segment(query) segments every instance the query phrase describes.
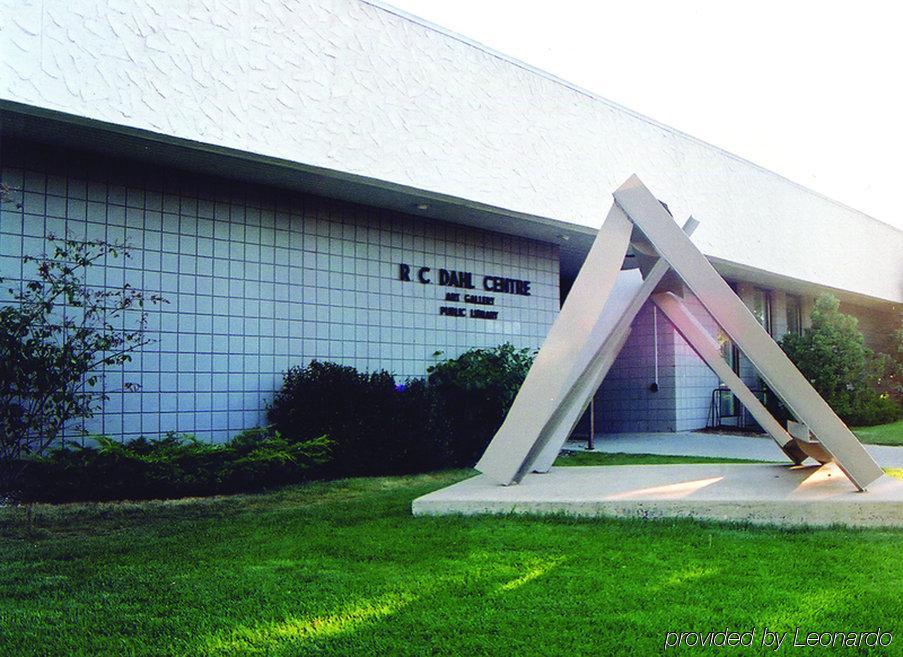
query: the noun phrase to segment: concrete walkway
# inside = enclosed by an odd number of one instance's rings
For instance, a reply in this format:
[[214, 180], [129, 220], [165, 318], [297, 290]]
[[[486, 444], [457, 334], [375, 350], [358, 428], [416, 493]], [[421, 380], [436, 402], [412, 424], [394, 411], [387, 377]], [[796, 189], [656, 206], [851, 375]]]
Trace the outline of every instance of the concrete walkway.
[[[783, 462], [787, 460], [783, 453], [768, 436], [745, 436], [696, 432], [678, 432], [674, 433], [630, 433], [597, 435], [595, 442], [595, 451], [611, 453], [623, 453], [718, 457], [765, 461]], [[903, 468], [903, 447], [871, 445], [863, 445], [879, 465], [885, 468]], [[565, 445], [564, 450], [585, 451], [585, 441], [570, 441]]]

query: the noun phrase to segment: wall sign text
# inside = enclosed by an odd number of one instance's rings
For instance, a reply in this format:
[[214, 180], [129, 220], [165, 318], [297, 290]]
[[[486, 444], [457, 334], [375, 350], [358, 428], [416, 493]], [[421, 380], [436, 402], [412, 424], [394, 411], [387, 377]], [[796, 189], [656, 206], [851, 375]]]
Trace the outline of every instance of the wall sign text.
[[[439, 268], [435, 269], [426, 266], [414, 267], [405, 263], [399, 263], [398, 278], [404, 282], [414, 282], [425, 285], [431, 284], [445, 287], [469, 290], [477, 290], [478, 283], [481, 291], [502, 294], [509, 294], [523, 296], [531, 296], [531, 281], [492, 275], [476, 276], [471, 272]], [[439, 305], [439, 315], [450, 317], [468, 317], [476, 319], [497, 320], [499, 312], [495, 310], [446, 305], [451, 302], [482, 306], [495, 306], [495, 296], [475, 293], [447, 292], [444, 298], [445, 305]]]
[[[471, 289], [476, 289], [474, 282], [475, 278], [472, 272], [454, 271], [439, 268], [435, 276], [431, 267], [419, 267], [415, 268], [402, 262], [399, 266], [399, 279], [406, 282], [416, 281], [422, 284], [437, 284], [441, 286]], [[531, 281], [498, 276], [486, 275], [481, 278], [482, 289], [489, 292], [530, 296]]]

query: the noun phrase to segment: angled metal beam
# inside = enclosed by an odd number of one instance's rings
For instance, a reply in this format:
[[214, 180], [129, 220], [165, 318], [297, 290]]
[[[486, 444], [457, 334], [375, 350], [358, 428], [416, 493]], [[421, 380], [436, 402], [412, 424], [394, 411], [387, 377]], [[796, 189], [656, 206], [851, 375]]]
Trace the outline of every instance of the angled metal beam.
[[729, 388], [758, 423], [774, 440], [786, 455], [795, 463], [802, 463], [807, 456], [788, 432], [779, 423], [758, 399], [724, 359], [719, 345], [677, 295], [670, 292], [652, 295], [652, 301], [666, 316], [680, 334], [697, 354]]
[[[668, 263], [659, 257], [641, 283], [633, 282], [633, 292], [629, 304], [624, 308], [619, 303], [606, 303], [596, 327], [577, 361], [577, 365], [571, 376], [571, 383], [559, 407], [539, 433], [545, 446], [528, 469], [538, 472], [546, 472], [551, 468], [561, 449], [604, 379], [623, 347], [629, 335], [631, 326], [639, 311], [662, 280], [669, 269]], [[682, 228], [690, 236], [699, 224], [693, 217], [689, 217]], [[625, 292], [628, 279], [636, 274], [636, 270], [621, 271], [619, 281], [624, 281]]]
[[652, 244], [659, 255], [669, 263], [712, 316], [743, 352], [766, 382], [798, 419], [807, 425], [834, 459], [838, 466], [861, 491], [884, 474], [852, 433], [787, 357], [703, 255], [673, 221], [671, 217], [636, 176], [632, 177], [614, 193], [616, 203]]
[[559, 404], [545, 424], [535, 429], [538, 437], [537, 444], [543, 447], [539, 450], [532, 450], [524, 471], [548, 472], [567, 439], [580, 419], [592, 396], [616, 359], [629, 335], [631, 327], [630, 322], [618, 321], [625, 317], [629, 307], [643, 286], [642, 274], [636, 269], [620, 272], [618, 282], [603, 310], [594, 330], [577, 359], [579, 365], [572, 370], [566, 391], [562, 396]]
[[502, 425], [475, 467], [492, 480], [505, 485], [518, 482], [544, 446], [537, 434], [538, 429], [546, 424], [559, 405], [568, 385], [578, 357], [595, 325], [618, 277], [628, 247], [633, 224], [619, 208], [613, 205], [603, 224], [564, 304], [555, 320]]

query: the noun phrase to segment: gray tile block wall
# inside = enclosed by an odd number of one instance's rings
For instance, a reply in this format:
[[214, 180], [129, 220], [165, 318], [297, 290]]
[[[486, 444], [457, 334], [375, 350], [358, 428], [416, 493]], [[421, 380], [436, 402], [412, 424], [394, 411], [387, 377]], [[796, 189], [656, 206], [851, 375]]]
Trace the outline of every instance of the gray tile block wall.
[[[489, 347], [508, 341], [519, 347], [539, 347], [559, 307], [558, 246], [343, 202], [136, 163], [115, 161], [31, 143], [5, 140], [0, 164], [3, 182], [11, 187], [23, 207], [5, 203], [0, 211], [0, 275], [14, 286], [24, 277], [21, 255], [45, 253], [49, 234], [132, 244], [132, 258], [112, 261], [90, 273], [89, 285], [118, 286], [125, 282], [165, 296], [171, 303], [150, 313], [148, 331], [152, 340], [123, 371], [108, 371], [106, 411], [87, 425], [88, 431], [118, 436], [156, 435], [168, 431], [189, 432], [210, 440], [224, 440], [242, 429], [264, 423], [264, 409], [286, 368], [315, 359], [335, 361], [365, 370], [386, 369], [400, 378], [423, 376], [437, 356], [452, 357], [471, 347]], [[398, 281], [398, 263], [532, 280], [531, 297], [495, 293], [498, 321], [439, 316], [438, 308], [447, 288]], [[124, 380], [141, 383], [141, 393], [117, 392]]]
[[[646, 302], [634, 321], [632, 331], [620, 355], [615, 361], [597, 393], [595, 405], [597, 430], [604, 432], [675, 431], [675, 414], [676, 376], [674, 353], [674, 329], [662, 314], [656, 312], [651, 302]], [[654, 392], [649, 388], [655, 380], [655, 335], [658, 334], [658, 390]]]
[[[712, 392], [719, 384], [718, 378], [696, 354], [689, 345], [677, 332], [664, 314], [656, 312], [652, 303], [647, 301], [634, 322], [632, 331], [625, 346], [596, 395], [596, 425], [602, 432], [685, 431], [706, 427], [711, 402]], [[716, 323], [693, 295], [685, 291], [684, 299], [689, 309], [715, 337], [720, 331]], [[652, 392], [649, 388], [655, 377], [655, 360], [654, 337], [658, 334], [658, 392]]]
[[[676, 431], [684, 431], [706, 427], [711, 406], [712, 392], [720, 383], [719, 379], [683, 338], [675, 331], [674, 340], [675, 357], [678, 364], [679, 373], [676, 398]], [[712, 335], [717, 337], [721, 332], [717, 324], [694, 295], [685, 291], [684, 300], [689, 309], [708, 331]]]

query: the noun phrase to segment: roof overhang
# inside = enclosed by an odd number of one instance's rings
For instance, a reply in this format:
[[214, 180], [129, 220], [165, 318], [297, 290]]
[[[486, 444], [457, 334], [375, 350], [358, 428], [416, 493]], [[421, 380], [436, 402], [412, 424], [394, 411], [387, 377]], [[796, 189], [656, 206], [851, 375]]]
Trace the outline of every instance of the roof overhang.
[[9, 136], [85, 150], [99, 155], [147, 162], [228, 179], [267, 185], [405, 213], [554, 244], [560, 247], [562, 275], [575, 277], [598, 230], [545, 217], [524, 214], [467, 200], [339, 171], [179, 138], [6, 101], [0, 101], [0, 136]]
[[743, 281], [765, 288], [778, 289], [789, 293], [812, 296], [822, 293], [831, 293], [843, 302], [855, 305], [878, 309], [883, 312], [893, 312], [900, 309], [899, 305], [885, 299], [880, 299], [844, 290], [800, 280], [708, 256], [709, 260], [715, 268], [725, 279]]
[[[193, 172], [282, 188], [530, 239], [558, 245], [560, 252], [560, 267], [563, 278], [574, 279], [583, 263], [597, 233], [594, 228], [492, 206], [469, 200], [330, 169], [180, 138], [7, 101], [0, 100], [0, 137], [8, 136], [71, 147], [104, 156], [148, 162]], [[708, 257], [724, 277], [803, 294], [832, 293], [845, 302], [889, 311], [896, 306], [885, 300], [795, 279], [721, 259]], [[625, 267], [635, 266], [632, 260]]]

